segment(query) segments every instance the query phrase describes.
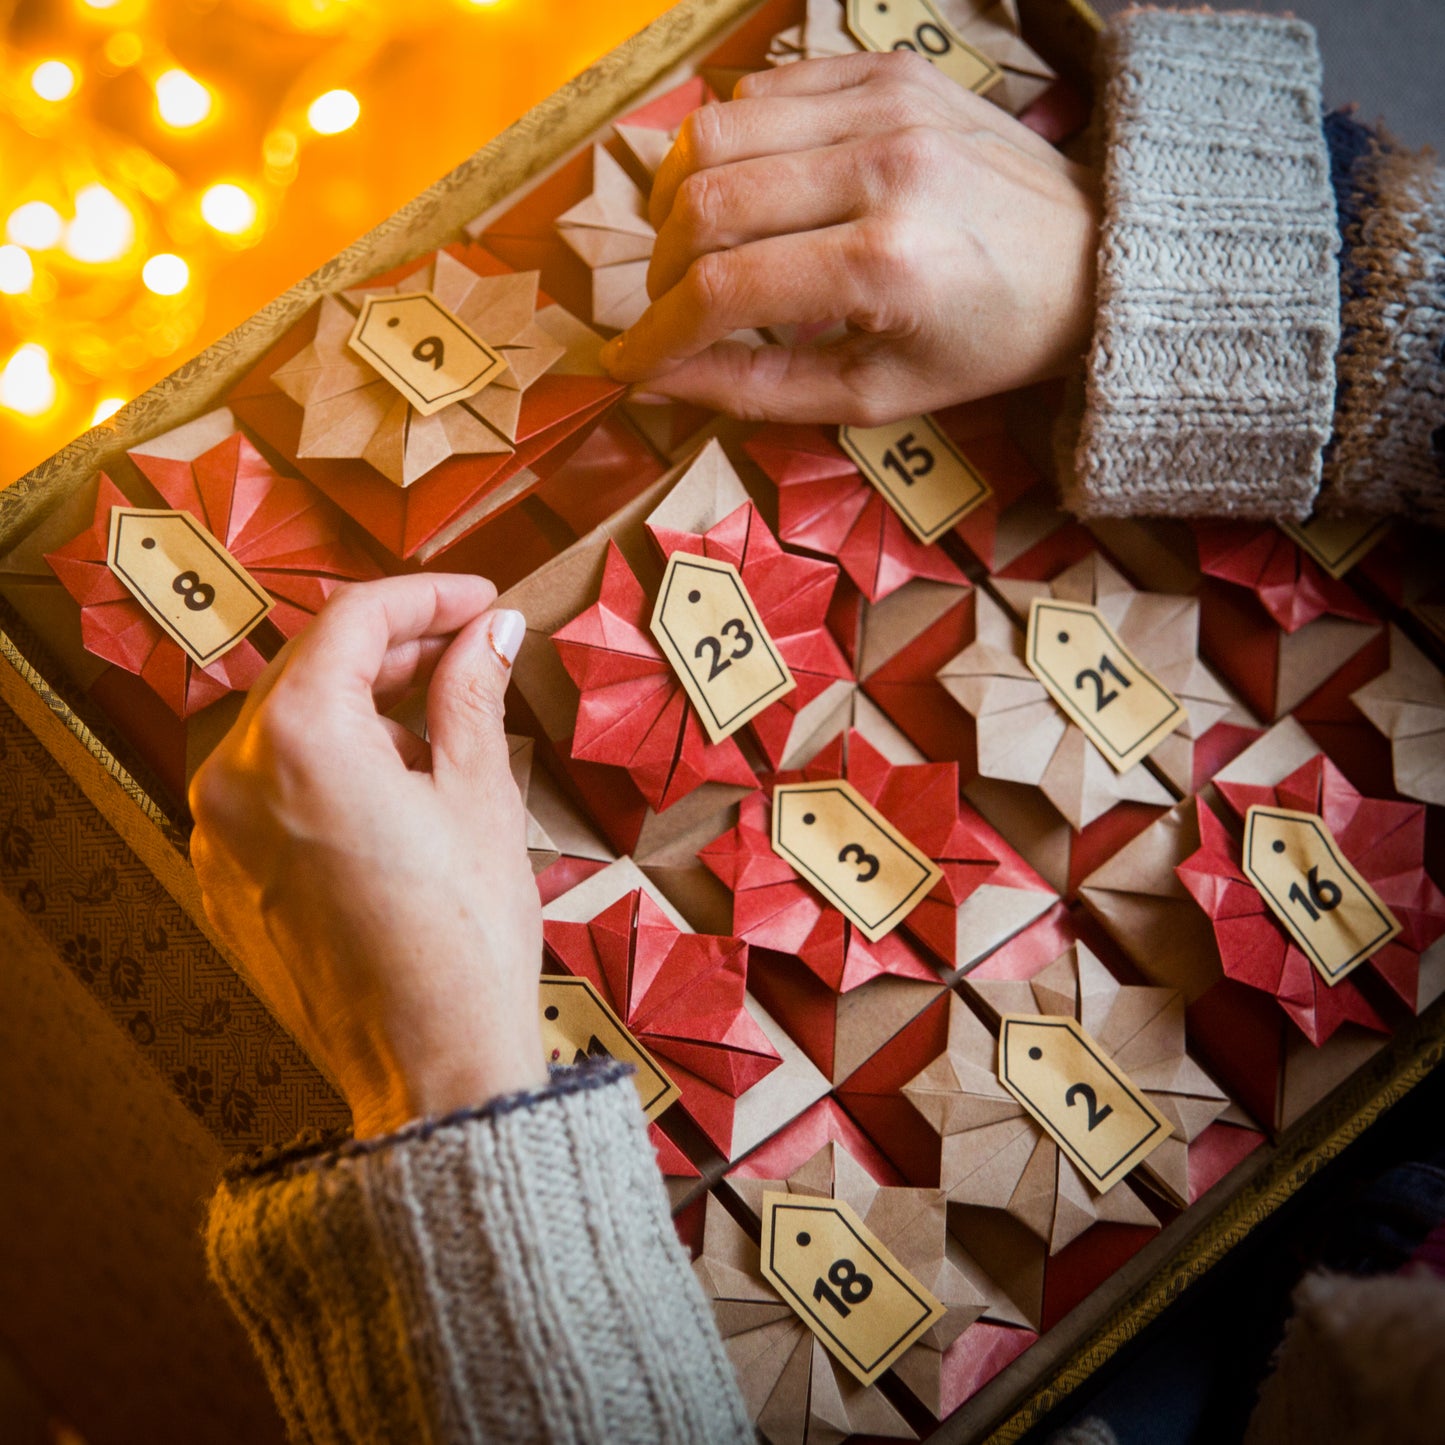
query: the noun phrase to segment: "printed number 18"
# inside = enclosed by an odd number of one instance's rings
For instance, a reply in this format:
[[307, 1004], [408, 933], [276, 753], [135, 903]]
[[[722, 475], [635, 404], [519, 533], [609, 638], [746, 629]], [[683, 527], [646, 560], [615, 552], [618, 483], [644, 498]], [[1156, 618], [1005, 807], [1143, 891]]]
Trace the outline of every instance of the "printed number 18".
[[851, 1312], [849, 1306], [856, 1305], [866, 1300], [871, 1293], [873, 1285], [870, 1277], [857, 1271], [856, 1267], [850, 1259], [843, 1258], [835, 1261], [828, 1270], [828, 1279], [841, 1293], [841, 1299], [820, 1276], [816, 1279], [813, 1294], [814, 1299], [827, 1302], [845, 1319]]
[[915, 480], [927, 475], [936, 464], [932, 451], [916, 443], [914, 434], [910, 432], [899, 438], [896, 452], [892, 447], [883, 454], [883, 465], [896, 473], [905, 485], [911, 486]]

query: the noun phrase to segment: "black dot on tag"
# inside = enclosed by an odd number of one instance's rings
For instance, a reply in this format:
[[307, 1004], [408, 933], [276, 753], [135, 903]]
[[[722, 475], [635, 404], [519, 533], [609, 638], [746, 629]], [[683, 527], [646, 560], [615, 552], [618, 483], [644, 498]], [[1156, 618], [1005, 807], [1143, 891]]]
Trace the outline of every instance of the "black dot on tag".
[[1058, 635], [1058, 640], [1060, 644], [1067, 644], [1069, 641], [1069, 634], [1066, 632], [1060, 632]]
[[544, 1016], [548, 1021], [556, 1020], [559, 1015], [559, 1009], [555, 1006], [548, 1006], [545, 1010]]
[[1272, 848], [1275, 853], [1282, 853], [1286, 851], [1286, 845], [1283, 839], [1276, 839], [1272, 844]]
[[386, 323], [389, 328], [394, 328], [400, 325], [400, 318], [393, 316]]
[[811, 1235], [806, 1232], [800, 1232], [795, 1239], [799, 1247], [808, 1247], [811, 1243]]
[[1042, 1058], [1042, 1052], [1041, 1048], [1037, 1046], [1033, 1046], [1028, 1050], [1029, 1058], [1036, 1061]]
[[803, 815], [802, 822], [806, 825], [813, 825], [816, 821], [816, 815], [810, 812]]
[[886, 3], [878, 3], [876, 8], [879, 13], [887, 13], [888, 7]]
[[695, 604], [701, 600], [701, 594], [699, 590], [693, 589], [688, 594], [688, 602]]
[[156, 545], [155, 539], [151, 537], [148, 537], [143, 539], [141, 544], [144, 549], [154, 549]]

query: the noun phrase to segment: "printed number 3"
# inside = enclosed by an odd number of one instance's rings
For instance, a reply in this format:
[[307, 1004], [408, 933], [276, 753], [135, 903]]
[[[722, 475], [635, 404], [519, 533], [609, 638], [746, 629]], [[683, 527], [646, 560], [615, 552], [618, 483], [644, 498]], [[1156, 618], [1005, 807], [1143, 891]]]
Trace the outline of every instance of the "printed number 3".
[[883, 465], [896, 473], [905, 485], [911, 486], [916, 479], [927, 475], [936, 464], [932, 451], [916, 443], [914, 434], [910, 432], [898, 439], [896, 454], [892, 447], [883, 454]]
[[1082, 670], [1076, 675], [1075, 684], [1076, 691], [1083, 689], [1087, 680], [1094, 684], [1096, 694], [1094, 708], [1097, 713], [1118, 697], [1118, 688], [1106, 689], [1101, 674], [1106, 673], [1113, 677], [1123, 689], [1132, 686], [1132, 681], [1120, 673], [1108, 656], [1104, 654], [1100, 659], [1099, 670], [1087, 669]]
[[880, 864], [877, 857], [867, 852], [856, 841], [845, 845], [838, 855], [838, 861], [842, 863], [853, 862], [859, 865], [862, 870], [856, 880], [859, 884], [868, 882], [875, 878], [880, 870]]
[[828, 1271], [828, 1279], [838, 1290], [842, 1298], [829, 1287], [822, 1277], [816, 1278], [813, 1299], [829, 1303], [841, 1317], [846, 1318], [851, 1312], [850, 1306], [860, 1304], [868, 1298], [873, 1288], [871, 1277], [858, 1271], [851, 1260], [844, 1258], [834, 1261]]
[[1099, 1106], [1095, 1092], [1092, 1087], [1084, 1083], [1075, 1083], [1066, 1091], [1065, 1100], [1067, 1106], [1072, 1107], [1078, 1098], [1082, 1098], [1085, 1104], [1087, 1115], [1087, 1130], [1091, 1131], [1113, 1112], [1112, 1105]]
[[188, 570], [179, 574], [173, 581], [173, 591], [182, 596], [188, 609], [197, 612], [207, 609], [213, 604], [215, 597], [215, 589], [210, 584], [202, 583], [196, 571]]
[[711, 682], [734, 661], [747, 656], [753, 648], [754, 637], [747, 629], [743, 620], [734, 618], [724, 623], [721, 629], [722, 635], [734, 637], [735, 645], [729, 657], [722, 658], [722, 644], [718, 638], [710, 635], [702, 637], [697, 643], [694, 653], [695, 659], [701, 660], [705, 651], [711, 651], [712, 656], [706, 681]]

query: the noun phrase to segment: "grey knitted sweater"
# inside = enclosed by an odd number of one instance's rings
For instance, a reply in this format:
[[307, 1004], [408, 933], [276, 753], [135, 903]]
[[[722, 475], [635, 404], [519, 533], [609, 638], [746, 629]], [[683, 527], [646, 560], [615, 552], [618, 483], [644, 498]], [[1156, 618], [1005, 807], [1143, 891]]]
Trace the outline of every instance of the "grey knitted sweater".
[[[1433, 165], [1344, 114], [1320, 119], [1319, 61], [1308, 26], [1264, 18], [1140, 12], [1121, 21], [1104, 46], [1105, 201], [1096, 332], [1086, 367], [1065, 500], [1084, 514], [1155, 512], [1274, 516], [1324, 509], [1395, 511], [1445, 521], [1440, 462], [1445, 446], [1445, 189]], [[207, 1243], [214, 1279], [249, 1331], [293, 1436], [299, 1441], [465, 1441], [724, 1442], [753, 1435], [711, 1316], [678, 1243], [631, 1083], [610, 1066], [562, 1074], [548, 1091], [331, 1150], [292, 1149], [234, 1171], [213, 1199]]]

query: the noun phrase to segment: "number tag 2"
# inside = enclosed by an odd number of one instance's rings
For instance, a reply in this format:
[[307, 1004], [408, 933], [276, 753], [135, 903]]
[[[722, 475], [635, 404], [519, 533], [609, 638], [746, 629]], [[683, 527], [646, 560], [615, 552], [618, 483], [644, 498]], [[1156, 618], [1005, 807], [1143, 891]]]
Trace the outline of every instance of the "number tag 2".
[[669, 558], [650, 623], [652, 633], [679, 678], [713, 743], [725, 740], [773, 702], [795, 689], [795, 680], [768, 633], [736, 567], [724, 561], [678, 551]]
[[1246, 812], [1243, 872], [1328, 985], [1336, 984], [1400, 933], [1402, 925], [1340, 850], [1329, 828], [1318, 815], [1254, 804]]
[[910, 50], [920, 54], [965, 89], [982, 95], [1001, 79], [1003, 73], [988, 57], [967, 43], [944, 18], [930, 0], [846, 0], [846, 22], [849, 30], [863, 48], [878, 52]]
[[992, 496], [990, 487], [930, 416], [920, 415], [877, 428], [839, 427], [839, 445], [920, 542], [931, 545]]
[[870, 1385], [947, 1312], [944, 1306], [907, 1271], [845, 1201], [769, 1190], [763, 1197], [761, 1265], [763, 1275], [834, 1356], [865, 1386]]
[[1073, 1018], [1065, 1016], [1007, 1014], [1001, 1020], [998, 1080], [1060, 1147], [1098, 1193], [1106, 1193], [1173, 1133], [1169, 1121]]
[[459, 320], [430, 291], [394, 295], [367, 296], [347, 344], [397, 390], [420, 415], [429, 416], [447, 406], [475, 395], [509, 369], [507, 360]]
[[1136, 660], [1094, 606], [1035, 596], [1030, 607], [1025, 652], [1025, 661], [1069, 719], [1081, 728], [1118, 773], [1127, 772], [1187, 719], [1181, 702]]
[[274, 601], [229, 552], [189, 512], [115, 507], [111, 511], [106, 565], [150, 616], [198, 667], [208, 667], [241, 641], [269, 614]]

